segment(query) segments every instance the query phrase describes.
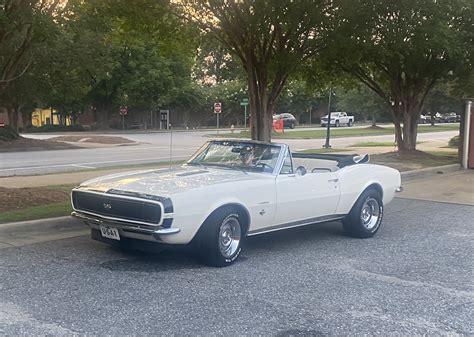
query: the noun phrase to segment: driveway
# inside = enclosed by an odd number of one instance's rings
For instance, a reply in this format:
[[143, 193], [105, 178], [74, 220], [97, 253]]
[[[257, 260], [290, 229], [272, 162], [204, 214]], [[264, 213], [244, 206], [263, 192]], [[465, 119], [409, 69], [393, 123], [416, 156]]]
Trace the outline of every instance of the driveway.
[[124, 252], [94, 241], [86, 236], [0, 249], [0, 335], [86, 335], [252, 335], [305, 336], [372, 334], [377, 335], [442, 335], [473, 334], [474, 305], [472, 224], [474, 206], [397, 198], [387, 206], [383, 226], [374, 238], [362, 240], [346, 237], [338, 223], [311, 226], [249, 238], [241, 258], [233, 266], [219, 269], [202, 266], [194, 260], [192, 253], [176, 249], [157, 255]]

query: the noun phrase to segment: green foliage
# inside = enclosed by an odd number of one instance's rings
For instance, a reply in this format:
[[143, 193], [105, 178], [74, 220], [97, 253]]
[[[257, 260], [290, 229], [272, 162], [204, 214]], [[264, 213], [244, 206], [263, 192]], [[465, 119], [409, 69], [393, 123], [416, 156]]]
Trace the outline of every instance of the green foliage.
[[84, 127], [81, 125], [68, 125], [70, 126], [62, 125], [45, 125], [38, 127], [32, 126], [26, 129], [28, 133], [47, 132], [64, 132], [81, 131], [85, 131]]
[[19, 135], [17, 131], [12, 127], [8, 125], [5, 126], [1, 127], [0, 128], [0, 141], [11, 141], [19, 138]]
[[449, 141], [448, 146], [452, 148], [458, 148], [459, 146], [460, 137], [459, 136], [456, 136], [452, 137]]
[[472, 20], [473, 2], [468, 0], [403, 0], [399, 1], [377, 0], [336, 0], [333, 15], [334, 29], [327, 35], [331, 42], [324, 51], [325, 67], [338, 67], [369, 87], [391, 108], [394, 119], [399, 149], [414, 149], [416, 144], [416, 121], [427, 95], [438, 81], [458, 76], [472, 67]]

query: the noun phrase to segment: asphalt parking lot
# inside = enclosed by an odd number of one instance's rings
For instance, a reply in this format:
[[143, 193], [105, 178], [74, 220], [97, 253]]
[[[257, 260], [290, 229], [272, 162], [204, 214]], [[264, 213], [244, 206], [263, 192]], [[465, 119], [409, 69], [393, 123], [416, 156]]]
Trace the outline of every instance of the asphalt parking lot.
[[362, 334], [389, 335], [405, 335], [426, 334], [435, 335], [472, 334], [474, 313], [473, 264], [473, 231], [474, 207], [470, 206], [405, 199], [396, 199], [387, 207], [383, 226], [374, 238], [362, 240], [346, 237], [338, 223], [318, 225], [250, 238], [239, 261], [231, 267], [218, 269], [203, 266], [195, 261], [191, 253], [179, 250], [153, 255], [123, 252], [83, 236], [17, 247], [5, 248], [0, 251], [0, 335], [69, 335], [74, 334], [107, 335], [249, 335], [308, 336]]

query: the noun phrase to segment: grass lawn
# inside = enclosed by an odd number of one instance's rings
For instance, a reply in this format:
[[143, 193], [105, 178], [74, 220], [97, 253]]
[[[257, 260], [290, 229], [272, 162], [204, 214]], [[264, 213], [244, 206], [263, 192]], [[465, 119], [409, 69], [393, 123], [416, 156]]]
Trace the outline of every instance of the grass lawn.
[[[348, 127], [344, 128], [331, 128], [331, 138], [367, 136], [394, 134], [394, 127], [388, 128], [351, 128]], [[326, 134], [326, 128], [322, 128], [319, 130], [306, 130], [288, 131], [282, 134], [280, 133], [272, 133], [272, 139], [304, 139], [325, 138]], [[418, 128], [418, 133], [438, 132], [459, 130], [459, 125], [455, 124], [447, 124], [445, 125], [437, 125], [433, 126], [429, 125], [420, 125]], [[217, 135], [209, 135], [213, 137], [234, 138], [250, 138], [250, 131], [242, 131], [239, 133], [225, 133]]]
[[[349, 146], [350, 147], [394, 147], [396, 146], [394, 142], [359, 142]], [[422, 142], [417, 142], [417, 144], [420, 144], [424, 142]]]
[[62, 202], [30, 207], [23, 209], [8, 211], [0, 213], [0, 223], [16, 222], [47, 218], [57, 217], [61, 216], [65, 216], [70, 214], [72, 210], [71, 205], [69, 200], [65, 200], [67, 201]]
[[321, 149], [308, 149], [300, 151], [297, 151], [297, 153], [317, 154], [332, 153], [342, 152], [351, 151], [351, 149], [347, 149], [331, 148], [328, 149], [324, 148], [319, 148]]
[[69, 196], [71, 189], [76, 185], [51, 185], [51, 186], [28, 188], [1, 188], [0, 193], [2, 196], [2, 202], [0, 216], [0, 223], [15, 222], [54, 217], [69, 215], [71, 211], [70, 197]]

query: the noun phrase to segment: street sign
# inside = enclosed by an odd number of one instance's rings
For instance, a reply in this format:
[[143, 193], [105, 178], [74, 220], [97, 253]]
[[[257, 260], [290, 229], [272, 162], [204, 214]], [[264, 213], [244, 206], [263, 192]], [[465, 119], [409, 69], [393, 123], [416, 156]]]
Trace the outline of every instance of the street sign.
[[245, 106], [249, 105], [249, 99], [247, 98], [243, 98], [241, 102], [240, 103], [241, 106]]
[[220, 102], [216, 102], [215, 104], [214, 102], [214, 113], [221, 113], [222, 111], [222, 106]]
[[121, 106], [119, 110], [119, 114], [122, 116], [123, 116], [127, 115], [128, 111], [128, 110], [127, 106]]

